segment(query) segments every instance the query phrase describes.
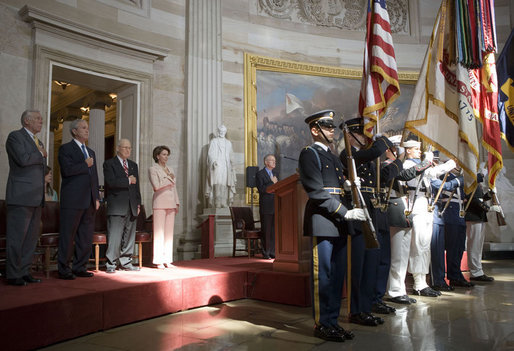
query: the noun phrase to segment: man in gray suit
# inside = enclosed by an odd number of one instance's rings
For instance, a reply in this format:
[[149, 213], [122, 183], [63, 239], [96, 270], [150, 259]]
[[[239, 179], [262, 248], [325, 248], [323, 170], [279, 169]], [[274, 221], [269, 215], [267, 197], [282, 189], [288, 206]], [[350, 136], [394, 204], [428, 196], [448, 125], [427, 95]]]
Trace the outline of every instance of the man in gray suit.
[[106, 273], [115, 273], [116, 266], [119, 265], [119, 270], [132, 271], [138, 271], [139, 267], [132, 265], [132, 257], [134, 250], [136, 225], [141, 203], [141, 198], [138, 177], [138, 167], [136, 163], [128, 159], [131, 154], [131, 142], [127, 139], [121, 139], [118, 144], [117, 149], [117, 155], [113, 158], [104, 162], [103, 166], [106, 191], [107, 212], [108, 246], [106, 253], [107, 262], [106, 267]]
[[38, 283], [42, 281], [33, 277], [30, 273], [30, 269], [39, 234], [42, 209], [44, 205], [44, 177], [47, 154], [42, 142], [35, 136], [42, 130], [43, 120], [40, 112], [36, 110], [25, 110], [21, 117], [22, 128], [10, 133], [6, 142], [6, 147], [9, 163], [9, 173], [6, 190], [7, 218], [6, 238], [7, 256], [6, 276], [8, 284], [18, 286], [24, 286], [28, 283]]

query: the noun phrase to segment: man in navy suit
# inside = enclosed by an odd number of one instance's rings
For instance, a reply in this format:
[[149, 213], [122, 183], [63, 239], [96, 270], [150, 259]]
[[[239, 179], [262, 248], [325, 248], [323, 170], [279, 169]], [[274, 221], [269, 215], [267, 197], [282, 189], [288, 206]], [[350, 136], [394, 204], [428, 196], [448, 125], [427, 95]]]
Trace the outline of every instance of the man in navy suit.
[[278, 181], [278, 172], [275, 170], [276, 160], [274, 155], [269, 154], [264, 157], [265, 167], [256, 173], [256, 184], [259, 194], [259, 209], [261, 225], [263, 236], [261, 239], [263, 242], [263, 257], [266, 259], [275, 258], [275, 218], [274, 195], [266, 191], [267, 187], [274, 184]]
[[39, 283], [40, 279], [33, 278], [30, 273], [30, 269], [39, 234], [42, 207], [44, 203], [44, 171], [46, 163], [47, 154], [42, 142], [35, 136], [42, 130], [43, 118], [38, 110], [25, 110], [20, 118], [23, 128], [10, 133], [6, 142], [6, 147], [9, 163], [9, 173], [6, 190], [7, 217], [6, 236], [6, 244], [7, 258], [6, 273], [8, 285], [24, 286], [28, 283]]
[[106, 254], [107, 261], [106, 268], [106, 273], [115, 273], [117, 264], [121, 270], [134, 271], [138, 271], [139, 267], [132, 265], [132, 257], [134, 250], [136, 226], [137, 218], [140, 211], [141, 199], [139, 184], [138, 165], [134, 162], [128, 159], [131, 154], [131, 142], [127, 139], [121, 139], [118, 144], [117, 149], [117, 155], [113, 158], [104, 162], [103, 167], [107, 198], [107, 212], [108, 246]]
[[[91, 250], [95, 219], [95, 213], [99, 206], [98, 179], [95, 154], [93, 150], [87, 147], [85, 143], [89, 136], [89, 129], [86, 121], [79, 119], [71, 122], [70, 131], [74, 139], [60, 147], [58, 155], [62, 180], [60, 198], [60, 229], [58, 259], [59, 278], [72, 281], [76, 277], [92, 277], [93, 273], [86, 270]], [[71, 270], [69, 264], [72, 258], [75, 250]]]

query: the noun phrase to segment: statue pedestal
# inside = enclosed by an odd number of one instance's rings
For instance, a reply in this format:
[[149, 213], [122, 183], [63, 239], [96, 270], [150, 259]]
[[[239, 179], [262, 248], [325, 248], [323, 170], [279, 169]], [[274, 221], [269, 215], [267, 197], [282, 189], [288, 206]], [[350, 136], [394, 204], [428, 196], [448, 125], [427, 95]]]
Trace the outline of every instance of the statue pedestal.
[[232, 256], [233, 242], [232, 222], [229, 208], [227, 207], [225, 208], [210, 208], [204, 209], [204, 213], [199, 217], [203, 220], [207, 219], [209, 215], [215, 215], [214, 234], [214, 257], [221, 257]]

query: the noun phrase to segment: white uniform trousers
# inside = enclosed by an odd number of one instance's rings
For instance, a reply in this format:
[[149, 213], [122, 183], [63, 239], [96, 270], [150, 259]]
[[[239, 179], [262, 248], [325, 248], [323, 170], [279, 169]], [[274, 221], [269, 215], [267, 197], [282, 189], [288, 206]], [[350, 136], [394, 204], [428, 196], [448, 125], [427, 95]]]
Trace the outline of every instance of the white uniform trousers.
[[418, 196], [414, 205], [412, 222], [413, 222], [411, 246], [408, 270], [413, 276], [414, 280], [413, 290], [421, 290], [427, 287], [426, 276], [429, 272], [430, 262], [431, 256], [430, 249], [433, 225], [433, 213], [428, 211], [428, 202], [425, 196]]
[[411, 244], [412, 228], [406, 228], [390, 227], [391, 243], [391, 262], [389, 275], [387, 285], [387, 295], [392, 298], [407, 295], [405, 283]]
[[470, 272], [470, 277], [478, 277], [484, 275], [482, 268], [482, 253], [485, 236], [485, 232], [483, 230], [483, 222], [466, 222], [467, 246], [467, 255], [468, 265]]

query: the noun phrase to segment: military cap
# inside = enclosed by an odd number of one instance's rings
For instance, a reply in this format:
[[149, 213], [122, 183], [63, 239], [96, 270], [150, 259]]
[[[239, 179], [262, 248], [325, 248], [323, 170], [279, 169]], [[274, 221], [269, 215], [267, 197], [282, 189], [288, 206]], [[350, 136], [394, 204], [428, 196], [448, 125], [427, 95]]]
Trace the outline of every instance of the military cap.
[[414, 140], [406, 140], [408, 141], [404, 141], [402, 146], [405, 148], [420, 147], [421, 147], [421, 142]]
[[391, 143], [395, 146], [399, 146], [401, 143], [402, 135], [393, 135], [388, 138]]
[[306, 118], [305, 121], [309, 126], [311, 128], [315, 125], [316, 121], [320, 127], [332, 128], [335, 128], [334, 122], [333, 118], [335, 114], [333, 110], [324, 110], [315, 113]]
[[355, 133], [363, 134], [364, 126], [364, 122], [363, 118], [359, 117], [358, 117], [346, 121], [340, 124], [338, 128], [343, 129], [343, 125], [347, 126], [349, 131]]

